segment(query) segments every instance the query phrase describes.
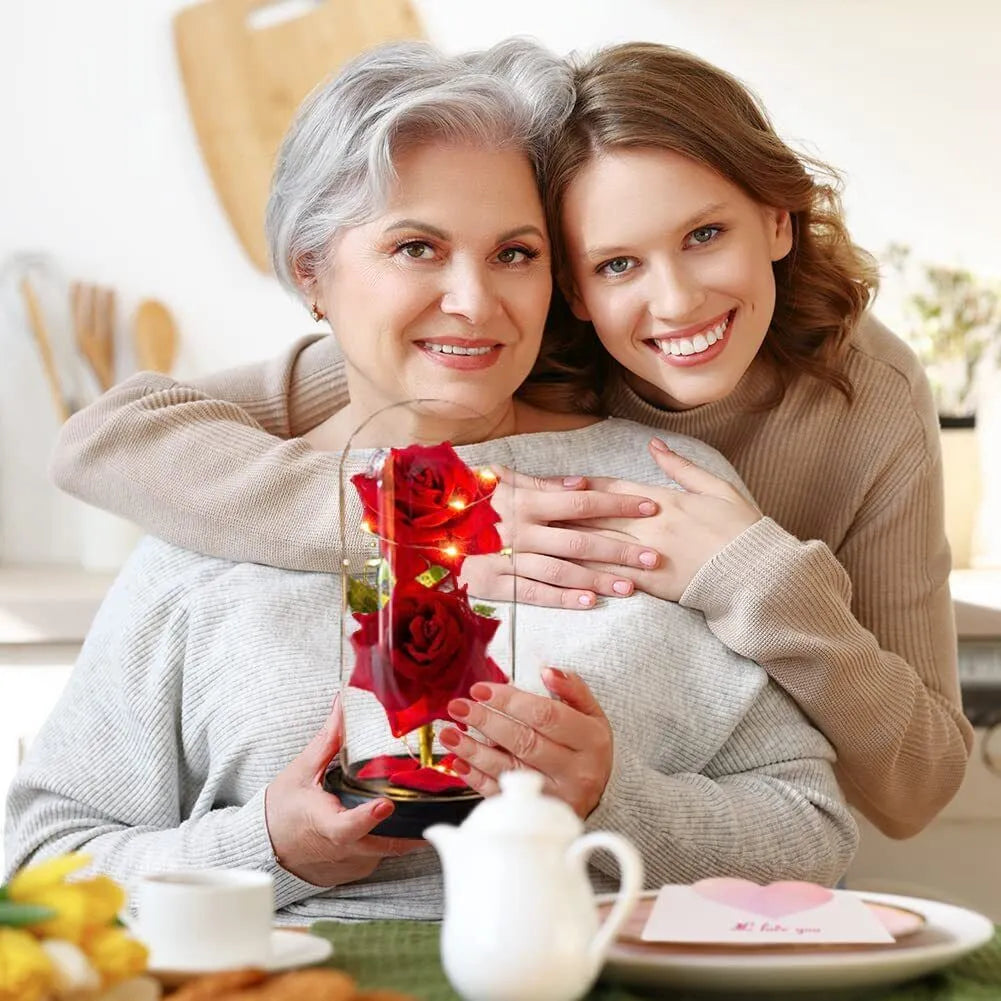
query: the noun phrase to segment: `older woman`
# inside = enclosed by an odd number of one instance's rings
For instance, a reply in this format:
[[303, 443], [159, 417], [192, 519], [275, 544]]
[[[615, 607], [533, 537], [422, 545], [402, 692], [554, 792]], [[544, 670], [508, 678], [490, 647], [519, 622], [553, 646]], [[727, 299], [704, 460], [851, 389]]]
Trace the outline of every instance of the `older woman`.
[[[525, 45], [452, 60], [416, 43], [382, 48], [355, 61], [307, 101], [281, 148], [269, 212], [269, 233], [276, 270], [333, 329], [344, 355], [351, 402], [291, 447], [327, 452], [357, 447], [348, 461], [364, 464], [371, 449], [404, 439], [453, 442], [467, 463], [503, 462], [531, 474], [585, 465], [596, 475], [665, 482], [642, 447], [649, 431], [625, 421], [550, 414], [513, 396], [539, 354], [551, 290], [549, 243], [537, 182], [543, 145], [570, 104], [567, 73], [553, 57]], [[101, 609], [66, 691], [34, 745], [9, 794], [8, 854], [15, 867], [35, 856], [85, 847], [100, 868], [125, 881], [151, 869], [242, 865], [272, 872], [282, 918], [299, 924], [317, 917], [440, 916], [440, 871], [429, 848], [368, 833], [394, 809], [386, 798], [348, 809], [321, 788], [322, 773], [342, 741], [335, 665], [341, 588], [336, 576], [215, 560], [151, 538], [133, 556]], [[498, 743], [489, 747], [449, 727], [441, 742], [460, 748], [467, 782], [486, 793], [512, 753], [545, 774], [549, 790], [569, 802], [589, 826], [615, 828], [639, 845], [652, 884], [726, 873], [762, 880], [785, 877], [835, 881], [852, 855], [856, 833], [833, 776], [831, 748], [759, 666], [733, 653], [711, 635], [701, 614], [639, 594], [584, 622], [571, 611], [519, 608], [518, 637], [570, 671], [546, 669], [528, 691], [498, 684], [481, 686], [449, 708]], [[734, 483], [736, 476], [716, 452], [672, 435], [672, 447]], [[239, 532], [240, 510], [227, 515]]]

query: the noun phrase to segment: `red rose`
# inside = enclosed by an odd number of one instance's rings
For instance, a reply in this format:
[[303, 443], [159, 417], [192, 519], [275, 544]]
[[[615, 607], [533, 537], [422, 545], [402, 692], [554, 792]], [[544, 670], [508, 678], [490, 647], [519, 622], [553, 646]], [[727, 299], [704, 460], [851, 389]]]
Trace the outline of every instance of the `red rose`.
[[414, 580], [399, 580], [388, 601], [378, 612], [352, 613], [360, 628], [349, 637], [357, 659], [349, 682], [353, 686], [373, 693], [385, 710], [394, 736], [399, 737], [436, 719], [448, 719], [446, 708], [452, 698], [467, 697], [471, 686], [478, 681], [506, 682], [506, 676], [487, 654], [487, 646], [499, 626], [498, 620], [476, 614], [471, 608], [464, 588], [450, 591], [429, 588]]
[[410, 579], [424, 572], [431, 565], [439, 565], [457, 574], [465, 556], [498, 552], [501, 547], [500, 537], [495, 527], [500, 518], [489, 502], [497, 482], [478, 475], [459, 458], [449, 443], [433, 446], [413, 445], [403, 449], [391, 449], [378, 475], [358, 474], [351, 478], [363, 505], [366, 523], [383, 541], [384, 553], [398, 579]]

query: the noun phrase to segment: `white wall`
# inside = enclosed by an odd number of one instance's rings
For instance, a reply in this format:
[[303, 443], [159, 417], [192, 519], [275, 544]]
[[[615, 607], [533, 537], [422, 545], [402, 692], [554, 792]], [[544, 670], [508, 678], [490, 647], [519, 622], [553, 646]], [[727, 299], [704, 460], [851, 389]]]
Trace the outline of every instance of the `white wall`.
[[[413, 0], [431, 38], [450, 51], [486, 45], [509, 34], [529, 34], [561, 52], [641, 37], [691, 49], [739, 75], [764, 98], [781, 133], [841, 167], [847, 179], [846, 202], [856, 239], [877, 251], [893, 239], [911, 243], [924, 256], [1001, 275], [1001, 203], [996, 192], [1001, 145], [997, 104], [1001, 81], [995, 43], [1001, 36], [1001, 5], [979, 0], [527, 0], [474, 4], [466, 0]], [[188, 376], [267, 355], [312, 326], [305, 314], [247, 261], [214, 197], [188, 119], [172, 50], [171, 17], [183, 4], [175, 0], [100, 0], [92, 5], [66, 0], [4, 0], [0, 32], [0, 262], [18, 250], [47, 250], [67, 276], [116, 285], [126, 317], [143, 296], [162, 298], [175, 312], [185, 338], [176, 371]], [[45, 487], [42, 459], [56, 428], [33, 355], [25, 344], [8, 296], [0, 316], [0, 495], [0, 536], [7, 559], [31, 558], [37, 546], [22, 544], [29, 532], [20, 512], [39, 512]]]

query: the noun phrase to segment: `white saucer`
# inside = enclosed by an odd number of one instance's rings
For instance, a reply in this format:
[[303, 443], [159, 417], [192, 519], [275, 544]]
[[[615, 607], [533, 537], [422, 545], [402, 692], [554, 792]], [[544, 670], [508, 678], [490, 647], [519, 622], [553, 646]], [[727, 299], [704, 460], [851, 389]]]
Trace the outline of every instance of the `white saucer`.
[[[726, 951], [650, 943], [640, 944], [619, 938], [609, 950], [603, 975], [608, 980], [650, 987], [697, 990], [745, 995], [764, 994], [770, 999], [786, 991], [830, 992], [895, 984], [937, 970], [989, 941], [994, 933], [994, 923], [980, 914], [949, 904], [897, 895], [859, 892], [861, 899], [914, 912], [925, 918], [924, 927], [888, 946], [795, 948], [762, 950], [737, 949]], [[615, 898], [599, 897], [602, 902]]]
[[[276, 929], [271, 932], [271, 955], [254, 965], [269, 972], [279, 972], [324, 961], [331, 955], [333, 948], [331, 941], [306, 932], [283, 929]], [[152, 967], [147, 972], [168, 987], [176, 986], [195, 977], [220, 970], [201, 970], [168, 969]]]

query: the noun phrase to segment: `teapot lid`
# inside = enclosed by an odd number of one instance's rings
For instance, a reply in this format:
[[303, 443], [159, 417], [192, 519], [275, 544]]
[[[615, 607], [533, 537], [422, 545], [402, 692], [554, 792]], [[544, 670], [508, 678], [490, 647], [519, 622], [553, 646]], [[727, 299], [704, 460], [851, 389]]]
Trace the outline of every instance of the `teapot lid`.
[[498, 834], [543, 837], [569, 841], [577, 837], [583, 829], [583, 824], [571, 808], [561, 800], [542, 793], [544, 778], [539, 772], [523, 769], [504, 772], [499, 776], [500, 794], [486, 799], [474, 809], [462, 827], [478, 834]]

